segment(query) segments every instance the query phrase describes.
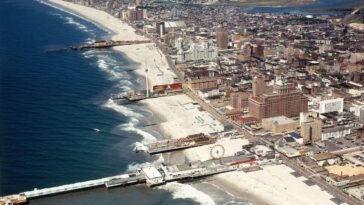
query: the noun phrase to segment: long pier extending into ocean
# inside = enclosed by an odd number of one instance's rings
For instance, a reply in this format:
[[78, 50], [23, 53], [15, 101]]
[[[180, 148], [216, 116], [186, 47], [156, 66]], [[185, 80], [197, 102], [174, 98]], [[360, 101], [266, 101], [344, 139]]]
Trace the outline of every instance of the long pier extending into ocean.
[[0, 197], [0, 205], [21, 204], [26, 203], [30, 200], [36, 198], [43, 197], [92, 188], [104, 186], [107, 188], [112, 188], [120, 186], [126, 186], [136, 184], [145, 184], [149, 187], [158, 186], [174, 181], [180, 181], [191, 180], [198, 178], [205, 177], [221, 173], [234, 171], [256, 165], [260, 161], [253, 155], [237, 155], [235, 156], [225, 157], [217, 159], [213, 159], [202, 162], [198, 162], [187, 165], [175, 165], [167, 166], [163, 165], [147, 166], [137, 169], [130, 173], [112, 176], [94, 180], [92, 180], [48, 188], [36, 189], [8, 196]]
[[80, 45], [78, 46], [72, 46], [64, 48], [49, 49], [45, 52], [52, 52], [71, 51], [71, 50], [78, 51], [82, 51], [88, 49], [94, 49], [109, 48], [117, 46], [123, 46], [127, 45], [140, 44], [148, 43], [152, 42], [149, 40], [145, 40], [125, 41], [111, 41], [99, 40], [101, 41], [96, 41], [93, 43]]
[[[8, 196], [0, 197], [0, 205], [10, 205], [26, 203], [35, 198], [44, 197], [98, 187], [103, 187], [110, 188], [140, 184], [144, 184], [150, 187], [162, 185], [174, 181], [188, 181], [217, 174], [239, 170], [256, 170], [261, 168], [259, 166], [269, 163], [278, 164], [282, 161], [278, 158], [259, 157], [254, 153], [247, 151], [239, 151], [232, 155], [224, 155], [225, 150], [220, 144], [224, 141], [219, 141], [227, 138], [236, 139], [244, 139], [248, 145], [249, 141], [235, 132], [224, 132], [220, 133], [213, 133], [211, 137], [203, 134], [191, 135], [184, 138], [183, 142], [173, 140], [168, 143], [163, 140], [155, 143], [151, 143], [148, 147], [148, 153], [153, 154], [165, 152], [171, 152], [177, 150], [176, 146], [182, 146], [182, 149], [187, 149], [192, 147], [205, 146], [209, 146], [211, 158], [205, 161], [190, 162], [186, 164], [170, 165], [161, 164], [155, 165], [148, 165], [134, 170], [128, 173], [92, 180], [64, 185], [48, 188], [36, 189]], [[192, 143], [192, 145], [185, 147], [179, 143]], [[219, 152], [217, 157], [214, 148]]]

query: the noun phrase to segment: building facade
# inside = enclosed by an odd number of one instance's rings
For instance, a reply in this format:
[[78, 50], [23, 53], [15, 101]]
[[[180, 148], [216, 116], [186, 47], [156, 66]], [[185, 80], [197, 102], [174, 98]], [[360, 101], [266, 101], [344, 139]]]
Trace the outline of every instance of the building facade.
[[136, 0], [135, 3], [136, 6], [143, 6], [143, 0]]
[[321, 141], [322, 126], [322, 122], [321, 120], [316, 113], [301, 113], [300, 116], [301, 135], [303, 139], [303, 143], [306, 144], [311, 144], [315, 142]]
[[267, 86], [265, 82], [264, 77], [260, 76], [255, 77], [252, 81], [252, 86], [253, 96], [259, 96], [265, 93], [266, 93], [267, 89]]
[[343, 112], [344, 104], [344, 99], [342, 98], [338, 98], [336, 99], [324, 100], [320, 102], [319, 107], [319, 113], [322, 114], [332, 112], [337, 112], [341, 113]]
[[321, 139], [324, 140], [339, 138], [344, 137], [351, 134], [352, 132], [352, 127], [340, 126], [336, 126], [334, 127], [324, 128], [322, 131], [321, 135]]
[[176, 49], [178, 49], [176, 57], [177, 59], [177, 63], [183, 63], [189, 61], [206, 60], [211, 61], [209, 60], [214, 60], [217, 56], [218, 54], [217, 47], [213, 45], [211, 41], [202, 41], [204, 42], [196, 43], [192, 43], [189, 48], [189, 49], [185, 51], [180, 47]]
[[230, 101], [230, 105], [234, 108], [244, 112], [248, 111], [248, 103], [249, 95], [247, 93], [241, 92], [233, 92], [231, 95]]
[[304, 96], [301, 92], [297, 90], [291, 85], [275, 85], [273, 94], [265, 94], [258, 96], [254, 96], [249, 98], [249, 112], [251, 116], [256, 118], [260, 120], [266, 118], [278, 116], [282, 116], [291, 117], [298, 116], [300, 112], [308, 112], [308, 98]]
[[228, 47], [229, 41], [228, 37], [228, 33], [225, 28], [221, 27], [217, 27], [219, 28], [216, 28], [216, 43], [218, 48], [221, 49], [227, 49]]
[[210, 78], [204, 77], [206, 78], [188, 78], [187, 81], [188, 87], [193, 90], [199, 90], [212, 89], [217, 88], [217, 80], [214, 78]]
[[284, 133], [289, 131], [293, 131], [299, 127], [299, 122], [291, 119], [284, 116], [280, 116], [276, 117], [268, 118], [262, 120], [262, 127], [265, 129], [270, 130], [273, 134]]

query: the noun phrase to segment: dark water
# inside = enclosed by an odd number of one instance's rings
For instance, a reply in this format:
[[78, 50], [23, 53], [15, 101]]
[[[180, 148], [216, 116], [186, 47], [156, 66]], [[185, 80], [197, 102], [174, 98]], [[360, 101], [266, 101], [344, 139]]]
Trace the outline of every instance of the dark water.
[[317, 0], [317, 2], [313, 4], [307, 5], [298, 6], [290, 7], [243, 7], [244, 10], [255, 13], [257, 12], [276, 13], [285, 13], [300, 14], [304, 14], [323, 15], [321, 14], [330, 15], [334, 15], [342, 13], [340, 12], [332, 12], [318, 11], [314, 12], [310, 10], [313, 9], [325, 9], [343, 7], [353, 5], [363, 0]]
[[[44, 50], [80, 44], [93, 40], [108, 38], [109, 34], [88, 21], [32, 0], [0, 0], [0, 196], [16, 193], [37, 188], [49, 187], [113, 175], [125, 172], [132, 165], [155, 161], [157, 159], [133, 153], [134, 142], [146, 141], [161, 137], [157, 131], [142, 126], [158, 120], [148, 110], [139, 106], [117, 106], [109, 101], [110, 93], [134, 88], [143, 84], [143, 79], [130, 72], [136, 65], [120, 54], [107, 50], [101, 51], [46, 53]], [[217, 204], [246, 204], [205, 183], [195, 183], [191, 185], [175, 185], [154, 189], [148, 189], [143, 186], [139, 186], [109, 190], [102, 188], [32, 200], [30, 204], [195, 204], [199, 202], [205, 204], [213, 204], [212, 199]], [[211, 199], [202, 192], [213, 195]]]
[[[47, 187], [108, 176], [125, 172], [130, 164], [154, 160], [133, 152], [133, 143], [142, 140], [143, 135], [129, 129], [136, 129], [141, 124], [146, 123], [153, 118], [149, 112], [136, 107], [123, 112], [115, 112], [112, 106], [106, 106], [111, 91], [121, 90], [120, 86], [126, 85], [131, 88], [138, 85], [138, 77], [124, 71], [135, 66], [122, 56], [111, 51], [103, 51], [80, 53], [75, 52], [53, 53], [45, 53], [46, 49], [80, 44], [93, 39], [101, 39], [110, 35], [88, 22], [34, 1], [24, 0], [1, 0], [0, 5], [0, 196], [43, 187]], [[168, 204], [172, 199], [172, 195], [164, 190], [147, 190], [143, 187], [109, 190], [99, 189], [35, 200], [32, 204], [76, 204], [118, 204], [126, 200], [133, 204]], [[192, 203], [192, 200], [172, 200], [180, 204]], [[137, 114], [145, 117], [138, 118]]]
[[[111, 93], [131, 89], [142, 86], [144, 78], [138, 77], [131, 72], [137, 64], [129, 61], [123, 56], [110, 50], [75, 52], [45, 53], [47, 49], [81, 44], [89, 41], [107, 38], [111, 35], [86, 20], [35, 1], [27, 0], [1, 0], [0, 5], [0, 196], [31, 190], [36, 187], [43, 188], [104, 177], [123, 173], [141, 164], [158, 162], [157, 157], [148, 157], [142, 154], [136, 154], [133, 150], [135, 142], [148, 142], [162, 137], [158, 131], [145, 125], [158, 122], [157, 118], [148, 110], [138, 105], [119, 106], [108, 99]], [[198, 182], [191, 185], [183, 184], [174, 184], [150, 190], [143, 185], [109, 190], [102, 188], [65, 194], [32, 200], [30, 204], [153, 204], [215, 204], [234, 203], [247, 204], [208, 184]], [[211, 198], [203, 192], [212, 193], [215, 198]]]

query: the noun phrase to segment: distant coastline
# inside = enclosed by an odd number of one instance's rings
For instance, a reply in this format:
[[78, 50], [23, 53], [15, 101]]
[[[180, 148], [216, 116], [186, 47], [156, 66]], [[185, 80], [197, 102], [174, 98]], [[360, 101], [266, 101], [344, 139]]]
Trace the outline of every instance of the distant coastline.
[[341, 6], [330, 8], [322, 8], [308, 9], [305, 11], [316, 12], [351, 12], [358, 8], [363, 7], [364, 7], [364, 1], [362, 1], [349, 6]]
[[[213, 178], [213, 184], [221, 189], [237, 198], [248, 200], [256, 205], [290, 205], [291, 203], [285, 197], [289, 197], [298, 204], [304, 204], [303, 196], [295, 194], [289, 190], [294, 190], [297, 186], [302, 188], [302, 192], [317, 197], [317, 201], [328, 204], [327, 193], [318, 189], [311, 189], [302, 181], [297, 179], [291, 174], [293, 170], [283, 164], [278, 166], [267, 166], [264, 170], [249, 173], [241, 172], [228, 173], [219, 175]], [[202, 132], [207, 133], [217, 132], [223, 130], [223, 125], [205, 111], [201, 111], [194, 101], [186, 95], [178, 95], [160, 98], [156, 98], [144, 100], [143, 103], [155, 114], [164, 121], [158, 125], [164, 136], [176, 139], [185, 136]], [[143, 45], [139, 45], [121, 46], [114, 49], [121, 52], [129, 58], [140, 65], [135, 71], [138, 75], [145, 76], [145, 67], [149, 70], [147, 75], [150, 87], [154, 85], [170, 83], [176, 76], [169, 67], [164, 55], [153, 43]], [[113, 40], [142, 40], [146, 37], [136, 34], [134, 28], [117, 18], [97, 9], [59, 0], [47, 0], [53, 3], [82, 16], [97, 24], [102, 25], [110, 29], [115, 34], [110, 38]], [[210, 157], [210, 152], [200, 152], [200, 149], [190, 149], [180, 152], [176, 152], [164, 158], [166, 161], [181, 158], [193, 161], [205, 159]], [[224, 142], [231, 148], [231, 152], [237, 148], [241, 149], [240, 144], [235, 145], [230, 142]], [[280, 179], [288, 179], [286, 183]]]
[[223, 2], [216, 3], [216, 5], [237, 5], [253, 7], [278, 7], [276, 8], [283, 7], [291, 7], [307, 5], [312, 4], [318, 3], [316, 2], [320, 0], [264, 0], [260, 1], [252, 0], [239, 0], [241, 1], [231, 2], [227, 2], [221, 3]]

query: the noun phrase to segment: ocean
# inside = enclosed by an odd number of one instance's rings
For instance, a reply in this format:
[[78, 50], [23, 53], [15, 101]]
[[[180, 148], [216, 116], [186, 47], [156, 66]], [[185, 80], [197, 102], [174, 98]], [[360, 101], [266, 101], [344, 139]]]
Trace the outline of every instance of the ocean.
[[[150, 163], [157, 163], [161, 161], [158, 157], [151, 157], [133, 152], [135, 143], [148, 143], [163, 138], [160, 132], [148, 124], [157, 123], [161, 120], [145, 107], [138, 105], [117, 105], [110, 100], [111, 93], [124, 91], [143, 86], [145, 79], [132, 72], [139, 63], [128, 60], [123, 54], [109, 50], [91, 50], [83, 52], [62, 52], [48, 53], [47, 50], [81, 44], [110, 37], [111, 33], [83, 18], [34, 0], [0, 0], [0, 196], [31, 190], [35, 188], [43, 188], [104, 177], [123, 173], [136, 167]], [[150, 189], [142, 185], [108, 190], [104, 187], [32, 200], [29, 204], [90, 204], [151, 204], [249, 204], [242, 199], [238, 199], [204, 181], [198, 181], [187, 184], [172, 183], [162, 187]]]
[[[133, 149], [136, 142], [146, 143], [163, 138], [158, 131], [147, 125], [158, 122], [158, 118], [145, 107], [138, 105], [118, 105], [109, 100], [111, 93], [133, 89], [144, 85], [144, 78], [136, 75], [132, 71], [138, 64], [129, 60], [123, 55], [112, 50], [91, 50], [83, 52], [60, 52], [48, 53], [47, 50], [81, 44], [95, 40], [109, 38], [111, 34], [100, 27], [82, 18], [33, 0], [1, 0], [0, 5], [0, 196], [17, 193], [38, 188], [49, 187], [120, 174], [138, 166], [161, 161], [156, 157], [150, 157], [143, 154], [136, 154]], [[152, 189], [147, 188], [143, 185], [109, 190], [102, 188], [31, 200], [31, 204], [125, 204], [126, 200], [130, 204], [206, 204], [242, 202], [205, 182], [190, 185], [175, 183]], [[203, 192], [214, 193], [211, 197]]]

